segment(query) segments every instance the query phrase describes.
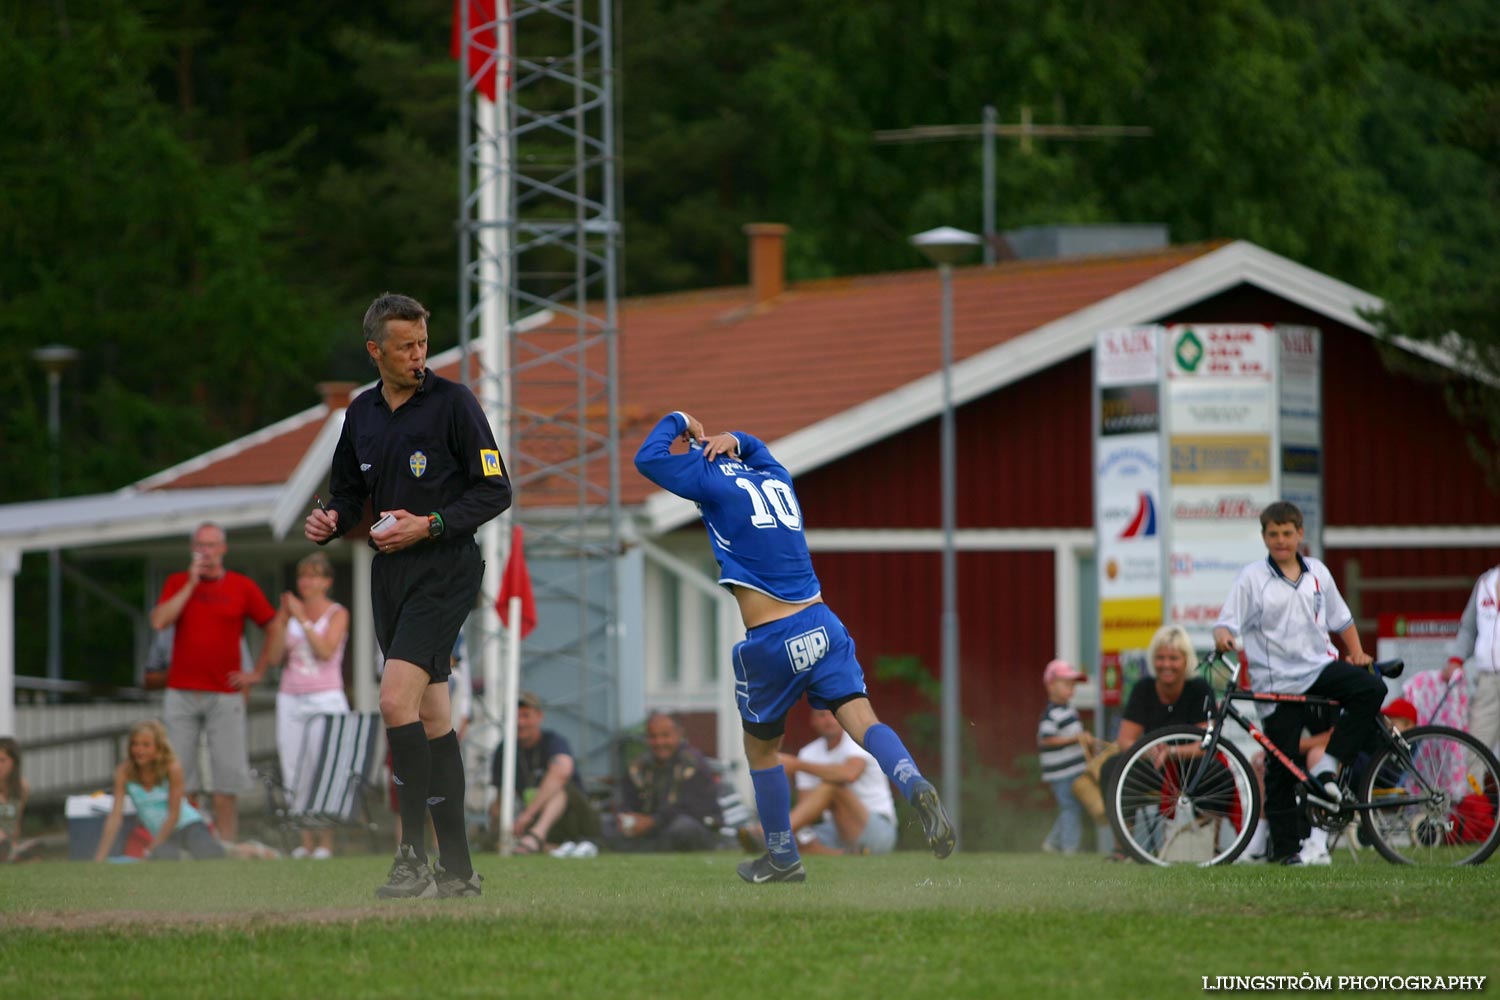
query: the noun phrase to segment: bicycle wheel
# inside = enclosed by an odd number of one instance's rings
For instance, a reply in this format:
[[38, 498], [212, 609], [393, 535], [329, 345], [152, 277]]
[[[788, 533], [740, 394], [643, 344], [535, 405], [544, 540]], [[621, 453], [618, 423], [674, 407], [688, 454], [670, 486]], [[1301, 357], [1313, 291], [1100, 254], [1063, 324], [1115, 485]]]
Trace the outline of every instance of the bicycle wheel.
[[1410, 750], [1391, 745], [1375, 755], [1360, 779], [1356, 800], [1374, 807], [1361, 812], [1361, 829], [1365, 840], [1392, 863], [1437, 866], [1469, 865], [1485, 862], [1500, 842], [1500, 761], [1478, 740], [1469, 734], [1444, 726], [1426, 726], [1408, 730], [1403, 736]]
[[1200, 749], [1204, 731], [1194, 726], [1174, 726], [1152, 732], [1125, 754], [1105, 797], [1110, 822], [1118, 842], [1138, 861], [1157, 865], [1188, 864], [1207, 866], [1231, 862], [1248, 846], [1261, 808], [1260, 791], [1249, 763], [1236, 747], [1221, 741], [1212, 756], [1206, 758]]

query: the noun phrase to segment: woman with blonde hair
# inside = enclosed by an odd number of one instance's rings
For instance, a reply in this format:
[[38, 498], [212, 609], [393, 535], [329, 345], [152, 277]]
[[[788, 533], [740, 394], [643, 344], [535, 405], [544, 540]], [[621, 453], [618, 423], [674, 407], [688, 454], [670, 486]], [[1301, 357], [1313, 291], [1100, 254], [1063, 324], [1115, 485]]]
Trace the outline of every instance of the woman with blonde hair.
[[1196, 675], [1197, 656], [1186, 630], [1177, 625], [1166, 625], [1157, 630], [1148, 645], [1147, 657], [1153, 676], [1140, 678], [1130, 692], [1116, 741], [1122, 754], [1129, 749], [1144, 735], [1168, 725], [1190, 724], [1201, 725], [1207, 722], [1213, 697], [1210, 685]]
[[[1116, 740], [1120, 753], [1104, 764], [1100, 783], [1107, 794], [1129, 749], [1144, 736], [1169, 725], [1206, 725], [1213, 700], [1212, 690], [1207, 681], [1196, 676], [1197, 656], [1187, 632], [1181, 626], [1165, 625], [1157, 630], [1148, 645], [1147, 658], [1152, 673], [1136, 682], [1129, 693]], [[1111, 856], [1111, 860], [1126, 860], [1124, 852], [1118, 847]]]
[[128, 795], [140, 821], [152, 837], [145, 857], [155, 860], [176, 860], [186, 854], [197, 860], [231, 856], [239, 858], [265, 858], [278, 856], [274, 850], [253, 841], [238, 845], [219, 841], [184, 794], [184, 770], [161, 722], [150, 720], [137, 723], [130, 728], [127, 759], [115, 769], [113, 808], [104, 825], [94, 860], [105, 861], [121, 827], [124, 802]]

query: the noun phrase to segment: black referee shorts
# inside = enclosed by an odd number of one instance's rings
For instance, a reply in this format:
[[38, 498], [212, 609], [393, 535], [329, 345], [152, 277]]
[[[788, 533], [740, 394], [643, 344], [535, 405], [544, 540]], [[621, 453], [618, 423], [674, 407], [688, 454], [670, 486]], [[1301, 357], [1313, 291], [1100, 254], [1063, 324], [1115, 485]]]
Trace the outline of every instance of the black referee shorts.
[[475, 605], [482, 581], [484, 565], [479, 547], [472, 536], [447, 542], [424, 543], [396, 553], [379, 553], [374, 557], [371, 570], [372, 608], [376, 638], [385, 659], [398, 659], [415, 663], [429, 673], [433, 683], [446, 681], [450, 673], [450, 656], [460, 630]]

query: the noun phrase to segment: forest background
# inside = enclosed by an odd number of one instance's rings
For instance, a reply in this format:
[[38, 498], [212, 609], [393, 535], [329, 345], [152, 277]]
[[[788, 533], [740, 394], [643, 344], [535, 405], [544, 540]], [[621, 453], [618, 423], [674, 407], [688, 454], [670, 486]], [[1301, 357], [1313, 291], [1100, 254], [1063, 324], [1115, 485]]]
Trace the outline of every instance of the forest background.
[[[744, 282], [746, 221], [787, 222], [789, 280], [924, 266], [905, 237], [938, 224], [981, 229], [979, 141], [882, 146], [873, 132], [926, 124], [976, 123], [988, 103], [1009, 123], [1028, 107], [1034, 123], [1148, 125], [1151, 138], [998, 145], [998, 228], [1069, 222], [1166, 222], [1174, 242], [1243, 238], [1386, 298], [1388, 331], [1448, 343], [1467, 365], [1500, 378], [1500, 6], [1486, 0], [1216, 0], [939, 0], [917, 5], [882, 0], [620, 0], [615, 9], [623, 296]], [[457, 65], [449, 58], [451, 5], [441, 0], [219, 3], [212, 0], [0, 0], [0, 394], [1, 504], [50, 496], [45, 380], [29, 352], [51, 342], [79, 348], [84, 361], [64, 375], [61, 494], [107, 492], [317, 402], [316, 381], [369, 378], [357, 332], [364, 305], [380, 290], [405, 290], [433, 308], [433, 351], [456, 344]], [[1480, 459], [1492, 461], [1500, 410], [1485, 383], [1454, 381], [1449, 401], [1470, 418]], [[18, 621], [45, 620], [45, 566], [30, 556], [17, 585]], [[65, 676], [91, 676], [106, 637], [70, 636]], [[18, 673], [42, 673], [43, 629], [17, 636]]]

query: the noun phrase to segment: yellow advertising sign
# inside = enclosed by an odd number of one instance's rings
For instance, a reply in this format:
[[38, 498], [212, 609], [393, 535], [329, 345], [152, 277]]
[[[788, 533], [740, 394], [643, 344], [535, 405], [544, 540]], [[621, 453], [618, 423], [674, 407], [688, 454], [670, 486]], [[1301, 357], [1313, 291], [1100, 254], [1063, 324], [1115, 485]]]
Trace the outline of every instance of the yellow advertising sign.
[[1162, 624], [1162, 600], [1160, 596], [1149, 597], [1109, 598], [1100, 600], [1101, 632], [1101, 649], [1107, 651], [1147, 648], [1154, 633]]
[[1269, 435], [1173, 435], [1170, 442], [1171, 464], [1171, 484], [1176, 485], [1239, 485], [1266, 484], [1271, 481], [1272, 461]]

